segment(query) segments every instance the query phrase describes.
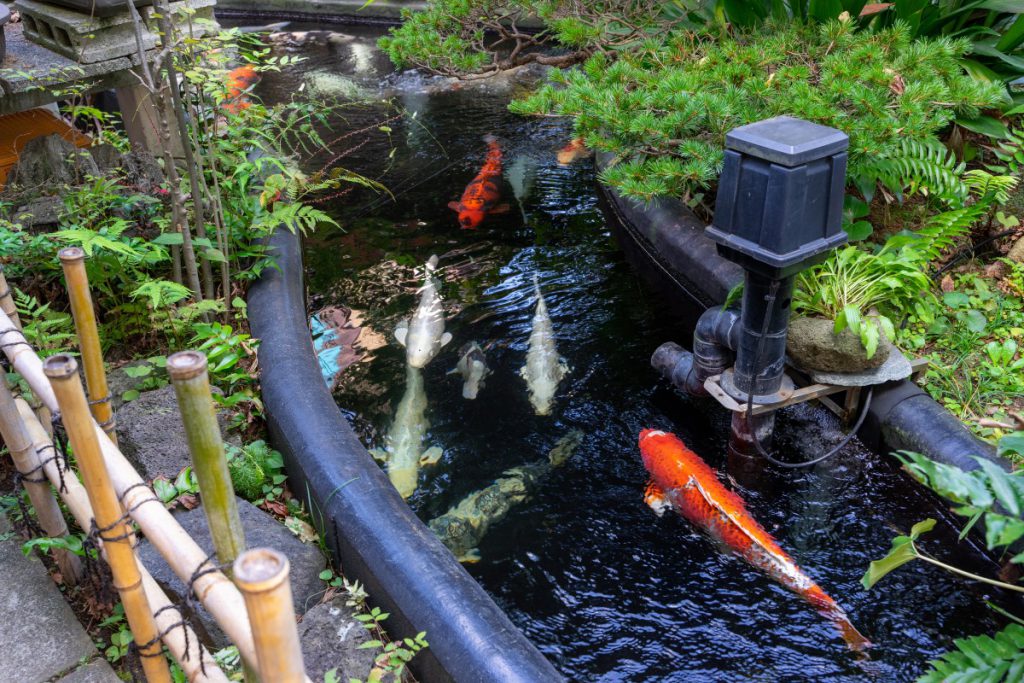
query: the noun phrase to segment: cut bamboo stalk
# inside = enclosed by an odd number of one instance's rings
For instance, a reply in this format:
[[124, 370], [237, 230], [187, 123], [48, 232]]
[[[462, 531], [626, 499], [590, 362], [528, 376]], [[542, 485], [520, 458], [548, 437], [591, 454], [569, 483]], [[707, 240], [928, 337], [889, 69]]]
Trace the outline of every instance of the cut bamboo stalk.
[[[157, 626], [164, 635], [164, 642], [184, 673], [189, 683], [228, 683], [227, 678], [206, 648], [202, 645], [193, 629], [187, 625], [179, 625], [180, 612], [141, 563], [139, 567], [147, 597], [154, 613]], [[62, 499], [79, 526], [87, 530], [94, 516], [86, 491], [73, 471], [67, 470], [61, 472], [59, 461], [51, 460], [43, 464], [43, 470], [53, 486], [60, 490]], [[36, 453], [51, 453], [53, 448], [52, 441], [30, 406], [23, 399], [16, 399], [15, 403]], [[100, 542], [100, 550], [106, 555], [106, 547]]]
[[78, 366], [74, 358], [64, 353], [47, 358], [44, 369], [58, 398], [60, 412], [92, 506], [99, 538], [105, 542], [108, 563], [142, 662], [143, 671], [149, 683], [171, 683], [169, 667], [162, 653], [162, 642], [142, 582], [141, 576], [131, 543], [132, 530], [126, 519], [122, 518], [122, 509], [107, 470], [92, 422], [86, 397], [77, 373]]
[[304, 666], [296, 622], [289, 578], [289, 561], [282, 553], [268, 548], [257, 548], [245, 552], [234, 562], [234, 575], [236, 583], [243, 594], [252, 626], [262, 680], [278, 683], [300, 683], [305, 680]]
[[78, 247], [68, 247], [57, 252], [64, 272], [73, 317], [79, 342], [91, 413], [113, 442], [117, 443], [116, 428], [104, 365], [95, 312], [85, 266], [85, 251]]
[[[68, 527], [45, 474], [42, 470], [41, 461], [18, 411], [15, 399], [7, 383], [6, 372], [0, 367], [0, 433], [12, 457], [44, 533], [51, 538], [60, 538], [68, 535]], [[66, 583], [72, 585], [77, 584], [81, 571], [81, 564], [77, 556], [65, 549], [54, 549], [53, 557]]]
[[[162, 505], [145, 504], [150, 500], [158, 500], [129, 462], [98, 426], [93, 424], [116, 490], [124, 505], [145, 535], [182, 581], [193, 585], [196, 596], [239, 650], [243, 661], [252, 668], [258, 667], [250, 626], [242, 596], [231, 580], [219, 571], [204, 572], [193, 580], [193, 574], [203, 567], [210, 567], [206, 554]], [[26, 380], [36, 396], [52, 409], [56, 409], [57, 401], [49, 381], [42, 370], [42, 361], [26, 343], [3, 348], [11, 364]], [[13, 329], [11, 320], [0, 310], [0, 338]], [[25, 340], [18, 332], [18, 339]]]
[[11, 320], [18, 330], [22, 329], [13, 297], [13, 292], [7, 281], [3, 271], [3, 265], [0, 263], [0, 308]]
[[182, 351], [167, 358], [166, 367], [175, 391], [193, 461], [193, 471], [196, 475], [202, 499], [202, 506], [207, 520], [218, 559], [221, 565], [232, 563], [245, 549], [244, 530], [240, 519], [211, 393], [207, 370], [207, 360], [204, 354], [196, 351]]

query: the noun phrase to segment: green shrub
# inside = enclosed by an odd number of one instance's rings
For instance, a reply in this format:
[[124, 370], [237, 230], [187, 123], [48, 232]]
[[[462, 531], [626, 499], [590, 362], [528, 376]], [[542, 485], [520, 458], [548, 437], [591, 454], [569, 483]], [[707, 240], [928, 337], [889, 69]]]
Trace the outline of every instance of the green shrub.
[[966, 42], [946, 39], [913, 41], [907, 28], [901, 25], [874, 33], [855, 31], [853, 24], [835, 21], [822, 26], [774, 25], [729, 37], [707, 32], [674, 31], [655, 45], [619, 54], [617, 60], [603, 54], [595, 55], [578, 70], [553, 72], [550, 84], [511, 108], [523, 114], [559, 114], [575, 117], [576, 131], [590, 147], [613, 154], [617, 163], [604, 172], [604, 180], [629, 195], [648, 199], [665, 194], [697, 200], [699, 192], [714, 182], [720, 169], [726, 132], [738, 126], [786, 113], [843, 130], [850, 136], [849, 174], [856, 178], [876, 158], [897, 156], [905, 141], [929, 142], [957, 116], [972, 117], [1001, 100], [1000, 86], [976, 81], [965, 74], [957, 61], [969, 46]]

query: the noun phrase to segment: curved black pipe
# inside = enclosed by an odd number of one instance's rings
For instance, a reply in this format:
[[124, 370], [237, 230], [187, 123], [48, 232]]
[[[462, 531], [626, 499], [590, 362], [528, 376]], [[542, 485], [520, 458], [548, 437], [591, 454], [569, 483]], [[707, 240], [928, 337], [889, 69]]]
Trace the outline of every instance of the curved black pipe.
[[431, 647], [413, 659], [413, 670], [422, 681], [497, 681], [513, 683], [561, 681], [559, 674], [409, 508], [357, 438], [328, 391], [315, 356], [307, 321], [300, 238], [282, 228], [269, 240], [279, 269], [267, 268], [249, 291], [249, 317], [253, 335], [261, 340], [258, 354], [262, 393], [273, 443], [284, 454], [293, 492], [308, 500], [313, 516], [344, 573], [365, 583], [373, 602], [392, 614], [386, 625], [395, 636], [406, 637], [425, 630]]
[[[695, 303], [705, 308], [721, 304], [731, 289], [744, 278], [742, 269], [718, 255], [713, 242], [703, 234], [702, 224], [682, 202], [663, 198], [648, 205], [623, 197], [606, 186], [600, 185], [609, 212], [617, 219], [617, 234], [625, 252], [642, 273], [652, 274], [656, 284], [682, 298], [684, 312], [693, 313]], [[919, 452], [936, 461], [969, 469], [979, 467], [972, 454], [989, 460], [1009, 471], [1009, 462], [997, 456], [993, 446], [977, 438], [954, 416], [908, 379], [890, 383], [877, 388], [865, 422], [857, 434], [863, 442], [880, 452], [904, 449]], [[687, 330], [680, 330], [680, 336], [688, 337]]]

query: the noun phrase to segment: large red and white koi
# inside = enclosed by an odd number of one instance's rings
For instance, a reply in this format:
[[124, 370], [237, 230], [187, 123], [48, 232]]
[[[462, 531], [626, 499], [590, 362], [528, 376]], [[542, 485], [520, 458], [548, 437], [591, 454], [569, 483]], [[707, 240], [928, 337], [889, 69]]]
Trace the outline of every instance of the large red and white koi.
[[852, 624], [843, 609], [808, 576], [748, 512], [742, 499], [723, 485], [713, 470], [675, 435], [657, 430], [645, 429], [640, 433], [639, 444], [643, 463], [652, 478], [645, 494], [645, 501], [660, 515], [668, 508], [672, 508], [685, 518], [747, 561], [808, 601], [824, 616], [834, 623], [851, 649], [861, 650], [872, 645]]
[[488, 214], [505, 213], [511, 208], [507, 203], [499, 204], [501, 196], [496, 180], [502, 175], [502, 152], [495, 136], [487, 136], [483, 139], [488, 143], [488, 152], [484, 163], [479, 172], [466, 187], [459, 202], [449, 202], [448, 207], [458, 213], [459, 223], [463, 229], [476, 229]]

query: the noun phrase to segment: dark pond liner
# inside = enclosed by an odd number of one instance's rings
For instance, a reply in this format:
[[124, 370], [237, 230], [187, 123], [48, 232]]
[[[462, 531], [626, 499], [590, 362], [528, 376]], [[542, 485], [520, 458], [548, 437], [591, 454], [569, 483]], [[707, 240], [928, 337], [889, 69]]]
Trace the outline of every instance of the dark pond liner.
[[411, 510], [358, 439], [326, 388], [314, 352], [307, 319], [300, 237], [281, 228], [270, 241], [279, 269], [267, 268], [249, 291], [249, 316], [253, 335], [261, 340], [258, 356], [262, 391], [272, 442], [284, 455], [293, 493], [308, 502], [311, 513], [345, 575], [364, 582], [373, 602], [392, 614], [385, 625], [393, 636], [403, 637], [426, 631], [430, 647], [413, 660], [413, 670], [422, 681], [500, 681], [504, 683], [561, 681], [561, 676]]
[[[620, 228], [617, 233], [624, 250], [639, 270], [653, 274], [669, 296], [683, 297], [682, 304], [691, 315], [700, 313], [704, 308], [721, 303], [731, 288], [742, 280], [742, 269], [717, 254], [715, 244], [703, 234], [705, 225], [680, 201], [661, 199], [646, 205], [623, 197], [602, 185], [606, 211], [614, 215]], [[970, 470], [981, 466], [970, 456], [975, 455], [992, 461], [1009, 471], [1010, 463], [997, 456], [994, 447], [973, 435], [967, 427], [913, 382], [907, 379], [883, 384], [875, 388], [869, 411], [859, 433], [862, 442], [877, 451], [909, 450], [921, 453], [937, 461]], [[678, 339], [672, 340], [689, 347], [689, 339]]]

